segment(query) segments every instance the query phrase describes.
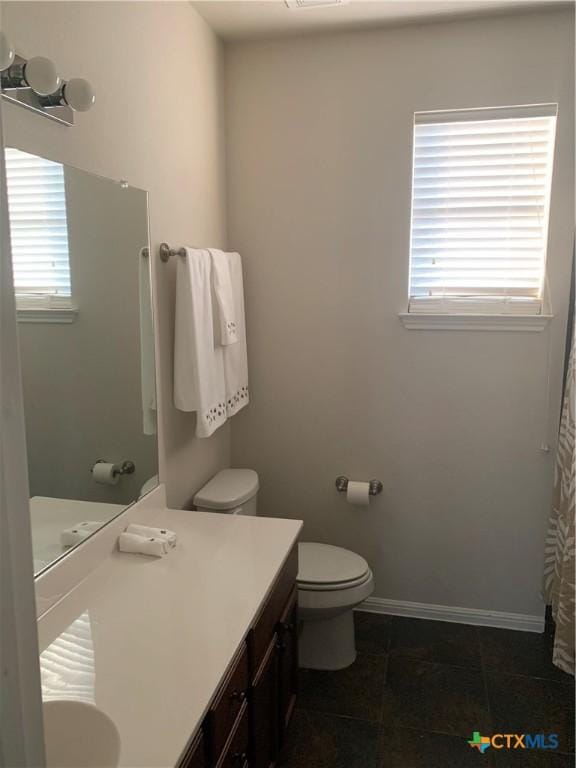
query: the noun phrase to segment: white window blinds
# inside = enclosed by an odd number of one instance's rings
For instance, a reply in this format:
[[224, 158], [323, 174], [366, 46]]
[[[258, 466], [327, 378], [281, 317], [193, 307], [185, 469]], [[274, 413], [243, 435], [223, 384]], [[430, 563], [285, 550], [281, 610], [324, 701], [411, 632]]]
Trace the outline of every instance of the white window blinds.
[[548, 219], [557, 105], [541, 105], [533, 107], [425, 113], [415, 114], [410, 268], [410, 312], [533, 314], [541, 312], [546, 255]]
[[5, 151], [7, 186], [15, 289], [18, 307], [35, 306], [60, 306], [70, 303], [71, 289], [64, 169], [63, 165], [8, 147]]

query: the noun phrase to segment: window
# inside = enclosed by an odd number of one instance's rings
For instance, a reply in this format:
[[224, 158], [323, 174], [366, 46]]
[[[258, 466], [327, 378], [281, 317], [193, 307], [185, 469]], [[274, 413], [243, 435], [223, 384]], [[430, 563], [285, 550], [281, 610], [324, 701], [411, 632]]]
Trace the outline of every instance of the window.
[[535, 315], [542, 314], [549, 208], [557, 105], [419, 113], [415, 115], [414, 134], [409, 313]]
[[64, 170], [63, 165], [8, 147], [5, 151], [7, 185], [15, 291], [19, 315], [37, 311], [44, 314], [61, 309], [72, 308], [71, 285]]

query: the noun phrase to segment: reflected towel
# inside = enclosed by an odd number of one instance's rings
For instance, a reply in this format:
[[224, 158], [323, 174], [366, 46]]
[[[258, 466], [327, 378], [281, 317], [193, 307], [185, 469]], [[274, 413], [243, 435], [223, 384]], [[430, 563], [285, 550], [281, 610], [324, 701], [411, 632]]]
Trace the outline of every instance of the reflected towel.
[[237, 323], [235, 306], [228, 254], [218, 249], [209, 249], [212, 261], [212, 281], [215, 300], [214, 309], [216, 316], [214, 323], [216, 336], [215, 335], [216, 345], [227, 346], [237, 343]]
[[163, 556], [169, 552], [170, 547], [166, 540], [153, 537], [146, 537], [131, 533], [123, 532], [118, 539], [118, 547], [121, 552], [159, 557]]
[[165, 540], [171, 548], [175, 548], [177, 541], [177, 534], [171, 530], [151, 527], [132, 523], [126, 528], [126, 532], [149, 538], [157, 538]]
[[157, 429], [157, 402], [156, 397], [155, 374], [154, 337], [152, 304], [151, 281], [151, 268], [148, 248], [141, 248], [139, 256], [139, 302], [140, 324], [140, 354], [141, 376], [141, 390], [143, 421], [143, 434], [148, 435], [156, 434]]
[[223, 351], [236, 349], [237, 344], [224, 348], [214, 346], [211, 271], [211, 258], [208, 251], [187, 248], [186, 258], [177, 258], [177, 273], [174, 362], [174, 404], [181, 411], [197, 411], [196, 432], [197, 437], [208, 437], [227, 420]]
[[236, 253], [228, 253], [227, 257], [229, 262], [237, 321], [237, 343], [226, 347], [224, 351], [224, 371], [226, 398], [226, 410], [228, 416], [232, 416], [249, 403], [247, 349], [245, 320], [242, 263], [240, 255]]

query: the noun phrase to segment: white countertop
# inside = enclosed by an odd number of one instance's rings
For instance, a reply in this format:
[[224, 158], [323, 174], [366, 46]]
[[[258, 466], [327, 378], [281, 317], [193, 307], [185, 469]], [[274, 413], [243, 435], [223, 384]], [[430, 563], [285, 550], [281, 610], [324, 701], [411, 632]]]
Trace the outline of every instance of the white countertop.
[[69, 594], [38, 621], [44, 699], [75, 699], [95, 704], [114, 721], [121, 738], [120, 766], [135, 768], [173, 768], [190, 736], [199, 726], [210, 701], [301, 530], [301, 521], [165, 510], [151, 524], [167, 527], [178, 532], [178, 547], [161, 560], [115, 552]]

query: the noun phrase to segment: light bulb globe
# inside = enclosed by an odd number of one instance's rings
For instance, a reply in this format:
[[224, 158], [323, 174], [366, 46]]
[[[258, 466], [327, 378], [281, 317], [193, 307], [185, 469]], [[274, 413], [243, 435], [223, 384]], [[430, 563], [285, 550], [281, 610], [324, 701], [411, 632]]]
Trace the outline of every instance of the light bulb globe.
[[93, 105], [95, 101], [95, 95], [92, 86], [89, 81], [81, 78], [74, 78], [64, 84], [63, 89], [63, 96], [64, 100], [74, 111], [83, 112], [88, 111]]
[[24, 78], [27, 84], [40, 96], [48, 96], [57, 91], [61, 83], [61, 79], [57, 73], [55, 66], [50, 59], [43, 57], [34, 57], [27, 61], [24, 67]]

